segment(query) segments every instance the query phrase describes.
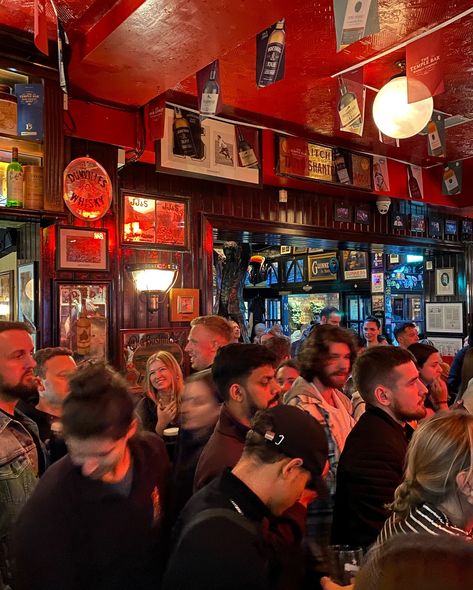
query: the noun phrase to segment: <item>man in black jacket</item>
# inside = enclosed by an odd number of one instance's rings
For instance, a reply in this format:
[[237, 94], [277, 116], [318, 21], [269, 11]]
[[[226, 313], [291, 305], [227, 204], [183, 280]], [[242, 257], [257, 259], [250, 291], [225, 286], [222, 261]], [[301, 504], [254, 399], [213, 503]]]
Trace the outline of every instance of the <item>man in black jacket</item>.
[[326, 491], [321, 477], [328, 455], [327, 440], [322, 427], [308, 414], [297, 408], [286, 406], [278, 406], [256, 414], [249, 430], [242, 456], [232, 471], [228, 470], [202, 489], [189, 500], [176, 525], [175, 534], [176, 543], [164, 579], [163, 590], [191, 589], [196, 590], [272, 590], [279, 587], [288, 590], [300, 587], [301, 572], [295, 570], [285, 571], [281, 555], [276, 553], [267, 541], [267, 530], [274, 526], [274, 517], [280, 515], [297, 501], [310, 481], [317, 491]]
[[162, 536], [163, 501], [169, 468], [167, 454], [162, 440], [153, 433], [136, 434], [137, 422], [134, 416], [134, 404], [127, 391], [127, 384], [110, 368], [100, 364], [81, 368], [70, 381], [71, 392], [64, 403], [62, 421], [69, 454], [54, 464], [40, 481], [20, 516], [14, 533], [17, 579], [15, 590], [133, 590], [154, 590], [159, 587], [160, 561], [164, 555]]
[[366, 547], [370, 546], [375, 540], [389, 514], [386, 505], [393, 501], [395, 490], [402, 480], [404, 461], [411, 429], [406, 422], [423, 418], [426, 413], [424, 402], [427, 390], [420, 380], [418, 371], [410, 351], [396, 347], [373, 347], [363, 352], [354, 363], [353, 375], [356, 386], [367, 405], [366, 410], [347, 438], [338, 466], [335, 505], [332, 533], [332, 541], [337, 544]]

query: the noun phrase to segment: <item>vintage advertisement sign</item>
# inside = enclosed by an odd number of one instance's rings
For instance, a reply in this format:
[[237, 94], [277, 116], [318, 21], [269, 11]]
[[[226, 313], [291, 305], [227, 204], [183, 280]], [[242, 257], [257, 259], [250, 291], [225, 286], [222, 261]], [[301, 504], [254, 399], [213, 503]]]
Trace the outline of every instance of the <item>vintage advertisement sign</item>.
[[285, 69], [285, 49], [286, 45], [285, 18], [280, 20], [257, 35], [256, 40], [256, 82], [258, 87], [266, 87], [280, 80], [284, 79]]
[[345, 280], [359, 280], [368, 278], [368, 258], [366, 252], [358, 251], [343, 251], [342, 255], [343, 275]]
[[339, 267], [337, 252], [324, 252], [326, 253], [308, 256], [308, 281], [336, 280]]
[[379, 192], [385, 192], [390, 190], [389, 175], [388, 167], [387, 158], [380, 156], [373, 156], [373, 183], [374, 191]]
[[321, 146], [300, 138], [288, 137], [279, 137], [279, 172], [282, 174], [330, 182], [334, 181], [333, 149], [326, 146]]
[[76, 159], [69, 163], [63, 174], [64, 190], [63, 198], [70, 212], [79, 219], [88, 220], [96, 220], [101, 218], [106, 214], [110, 207], [112, 202], [112, 187], [110, 179], [105, 169], [96, 161], [88, 157], [82, 157]]
[[372, 190], [372, 160], [371, 156], [366, 156], [352, 153], [351, 156], [353, 185], [360, 188]]
[[426, 36], [406, 46], [406, 71], [408, 86], [408, 102], [413, 103], [443, 93], [445, 89], [444, 84], [444, 77], [442, 55], [442, 42], [443, 30]]

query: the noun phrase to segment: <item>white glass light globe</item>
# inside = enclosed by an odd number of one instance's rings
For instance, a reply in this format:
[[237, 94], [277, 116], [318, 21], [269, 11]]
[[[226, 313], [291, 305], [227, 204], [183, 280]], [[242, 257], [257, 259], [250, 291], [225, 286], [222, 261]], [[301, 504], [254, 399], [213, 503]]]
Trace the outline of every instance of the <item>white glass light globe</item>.
[[433, 101], [432, 97], [412, 103], [408, 103], [407, 79], [404, 75], [394, 78], [381, 88], [375, 98], [373, 105], [373, 117], [376, 125], [382, 133], [392, 138], [401, 139], [412, 137], [421, 131], [431, 119], [433, 110]]

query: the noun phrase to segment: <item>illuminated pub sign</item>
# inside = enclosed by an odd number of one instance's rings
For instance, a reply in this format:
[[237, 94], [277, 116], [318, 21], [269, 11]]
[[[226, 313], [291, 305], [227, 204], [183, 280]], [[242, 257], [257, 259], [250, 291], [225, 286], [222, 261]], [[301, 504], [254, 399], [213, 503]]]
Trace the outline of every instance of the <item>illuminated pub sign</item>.
[[343, 184], [349, 187], [355, 187], [359, 189], [372, 190], [372, 156], [357, 154], [334, 147], [320, 145], [301, 138], [277, 136], [278, 155], [277, 168], [279, 175], [330, 183]]
[[110, 208], [112, 200], [112, 187], [110, 179], [105, 169], [97, 162], [91, 158], [87, 157], [81, 157], [70, 162], [65, 169], [63, 177], [64, 185], [64, 200], [68, 208], [75, 217], [85, 220], [97, 220], [103, 217]]

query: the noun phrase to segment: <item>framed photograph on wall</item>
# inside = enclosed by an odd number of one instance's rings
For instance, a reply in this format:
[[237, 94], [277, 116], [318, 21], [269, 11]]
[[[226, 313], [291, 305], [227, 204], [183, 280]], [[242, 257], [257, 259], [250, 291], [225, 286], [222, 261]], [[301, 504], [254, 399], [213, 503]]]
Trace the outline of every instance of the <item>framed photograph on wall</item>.
[[394, 229], [399, 230], [405, 230], [407, 227], [407, 219], [405, 214], [402, 214], [398, 212], [395, 212], [392, 217], [392, 225]]
[[335, 204], [334, 213], [334, 221], [347, 222], [352, 222], [352, 206], [344, 202], [340, 202]]
[[370, 223], [370, 210], [366, 207], [356, 207], [355, 210], [355, 217], [354, 222], [357, 223], [366, 224], [366, 225]]
[[463, 334], [463, 305], [460, 301], [453, 303], [426, 303], [426, 311], [425, 315], [426, 321], [426, 330], [430, 338], [430, 333], [446, 333]]
[[429, 216], [428, 233], [430, 237], [438, 238], [442, 238], [442, 227], [443, 225], [441, 217]]
[[192, 320], [194, 318], [199, 316], [199, 289], [191, 289], [175, 288], [170, 290], [169, 298], [170, 304], [170, 321], [175, 322], [183, 322]]
[[461, 231], [462, 235], [465, 239], [469, 239], [469, 240], [473, 239], [473, 220], [469, 219], [464, 219], [462, 220]]
[[447, 220], [449, 219], [445, 220], [445, 235], [456, 236], [458, 232], [458, 224], [457, 220]]
[[425, 219], [424, 215], [416, 214], [411, 214], [411, 226], [410, 228], [412, 232], [422, 233], [425, 232]]
[[450, 296], [455, 294], [454, 269], [452, 268], [442, 268], [440, 269], [436, 269], [436, 285], [435, 294], [438, 296]]
[[97, 281], [79, 282], [57, 281], [55, 292], [56, 324], [56, 341], [57, 345], [66, 347], [72, 350], [76, 361], [91, 359], [108, 361], [110, 357], [109, 340], [111, 321], [111, 281], [101, 282]]
[[31, 328], [35, 332], [37, 328], [38, 314], [38, 262], [32, 262], [31, 263], [19, 265], [17, 271], [17, 315], [18, 321], [26, 322]]
[[14, 318], [14, 270], [8, 270], [6, 271], [0, 272], [0, 320], [12, 321]]
[[359, 251], [342, 251], [342, 264], [344, 280], [359, 280], [368, 278], [368, 259], [367, 252]]
[[84, 270], [107, 271], [109, 267], [108, 246], [108, 229], [99, 228], [86, 228], [71, 226], [57, 226], [56, 243], [56, 270]]

